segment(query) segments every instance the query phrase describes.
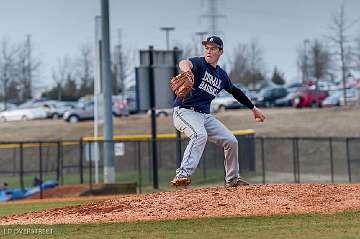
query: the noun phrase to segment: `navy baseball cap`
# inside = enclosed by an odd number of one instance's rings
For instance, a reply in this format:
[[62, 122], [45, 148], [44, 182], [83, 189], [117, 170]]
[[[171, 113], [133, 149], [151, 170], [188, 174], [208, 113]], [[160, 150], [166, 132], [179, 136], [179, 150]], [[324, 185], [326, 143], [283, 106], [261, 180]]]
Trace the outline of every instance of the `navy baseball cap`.
[[208, 37], [206, 41], [202, 41], [202, 45], [209, 44], [216, 44], [221, 50], [223, 47], [223, 42], [220, 37], [216, 36], [212, 36]]

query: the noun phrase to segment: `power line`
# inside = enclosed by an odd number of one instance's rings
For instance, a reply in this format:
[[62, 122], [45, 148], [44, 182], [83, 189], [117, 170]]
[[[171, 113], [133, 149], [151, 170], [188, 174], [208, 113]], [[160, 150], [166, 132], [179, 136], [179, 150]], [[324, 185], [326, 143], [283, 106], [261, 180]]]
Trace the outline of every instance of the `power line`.
[[200, 16], [202, 17], [199, 18], [204, 18], [208, 20], [209, 25], [208, 28], [208, 32], [212, 35], [217, 35], [221, 34], [221, 33], [220, 29], [219, 31], [218, 20], [222, 18], [226, 18], [226, 16], [218, 13], [218, 4], [217, 4], [219, 0], [206, 0], [208, 4], [208, 8], [206, 13]]

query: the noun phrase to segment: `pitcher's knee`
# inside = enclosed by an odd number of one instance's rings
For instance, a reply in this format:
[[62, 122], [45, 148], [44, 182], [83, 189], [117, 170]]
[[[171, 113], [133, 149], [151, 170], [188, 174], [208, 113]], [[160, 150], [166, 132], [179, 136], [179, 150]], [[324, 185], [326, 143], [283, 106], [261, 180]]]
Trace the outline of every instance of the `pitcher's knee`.
[[197, 131], [199, 132], [194, 132], [194, 133], [191, 138], [197, 141], [202, 143], [206, 143], [208, 136], [206, 132], [207, 131]]

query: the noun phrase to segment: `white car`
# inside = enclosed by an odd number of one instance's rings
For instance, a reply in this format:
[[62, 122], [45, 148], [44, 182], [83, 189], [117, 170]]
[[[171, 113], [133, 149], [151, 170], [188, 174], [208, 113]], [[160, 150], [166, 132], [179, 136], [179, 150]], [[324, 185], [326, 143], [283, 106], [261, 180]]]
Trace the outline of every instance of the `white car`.
[[[322, 105], [326, 107], [329, 106], [336, 106], [345, 105], [345, 103], [342, 89], [338, 90], [332, 91], [329, 91], [329, 95], [330, 94], [322, 103]], [[347, 88], [346, 91], [346, 100], [348, 105], [352, 105], [360, 103], [359, 102], [359, 90], [355, 88]]]
[[17, 109], [13, 110], [0, 112], [0, 120], [1, 122], [14, 121], [22, 120], [24, 121], [36, 119], [44, 119], [47, 117], [47, 113], [44, 110], [40, 109]]
[[240, 108], [241, 106], [235, 98], [230, 94], [225, 91], [221, 91], [218, 96], [213, 99], [210, 106], [210, 111], [213, 112], [225, 112], [226, 108], [227, 109], [233, 108], [232, 109], [236, 108]]

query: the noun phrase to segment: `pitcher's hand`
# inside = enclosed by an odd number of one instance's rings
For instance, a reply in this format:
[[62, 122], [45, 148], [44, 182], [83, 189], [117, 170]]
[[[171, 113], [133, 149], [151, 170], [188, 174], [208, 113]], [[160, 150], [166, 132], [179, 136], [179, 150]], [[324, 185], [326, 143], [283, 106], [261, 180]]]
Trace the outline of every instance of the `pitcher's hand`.
[[254, 107], [252, 110], [254, 117], [257, 122], [264, 122], [265, 118], [265, 116], [262, 111], [255, 106]]

